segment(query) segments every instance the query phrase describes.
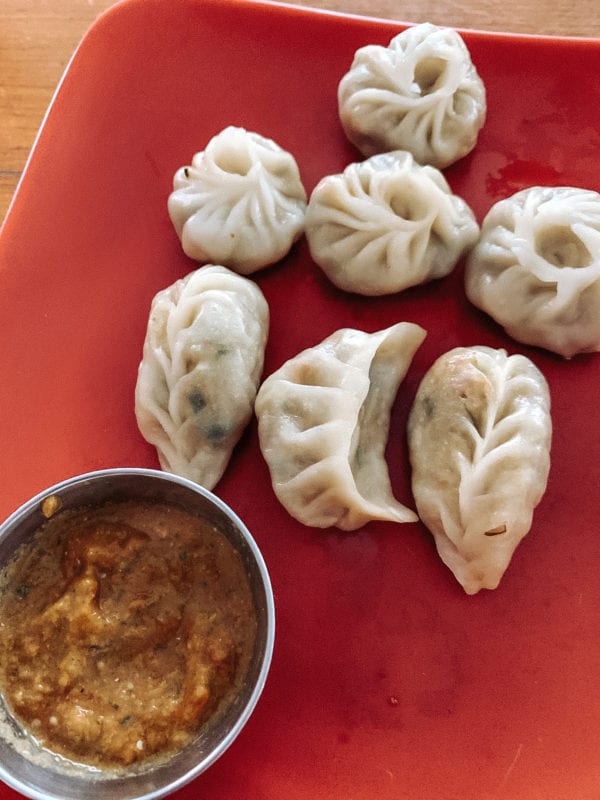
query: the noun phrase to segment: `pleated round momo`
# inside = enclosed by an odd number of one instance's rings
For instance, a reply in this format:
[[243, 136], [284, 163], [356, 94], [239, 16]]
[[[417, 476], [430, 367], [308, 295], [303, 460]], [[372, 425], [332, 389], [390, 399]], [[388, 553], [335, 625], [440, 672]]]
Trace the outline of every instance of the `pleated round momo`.
[[468, 594], [497, 587], [519, 543], [531, 528], [534, 510], [545, 492], [549, 470], [552, 429], [549, 391], [544, 377], [537, 367], [523, 355], [509, 355], [504, 351], [482, 346], [456, 348], [441, 356], [426, 373], [418, 389], [408, 422], [409, 455], [412, 467], [412, 488], [419, 516], [433, 535], [439, 554]]
[[343, 173], [324, 177], [315, 188], [311, 196], [306, 217], [306, 234], [312, 258], [338, 288], [365, 295], [380, 295], [398, 292], [408, 287], [447, 275], [478, 238], [479, 228], [473, 213], [464, 200], [452, 192], [443, 174], [435, 167], [418, 165], [409, 152], [396, 151], [376, 155], [362, 162], [350, 164]]
[[391, 409], [399, 386], [427, 332], [413, 323], [400, 323], [381, 331], [370, 333], [352, 329], [339, 330], [317, 345], [298, 354], [266, 379], [259, 390], [255, 404], [261, 450], [270, 470], [274, 492], [289, 514], [305, 525], [320, 528], [336, 526], [343, 530], [354, 530], [375, 519], [404, 523], [416, 521], [416, 514], [393, 497], [385, 456]]
[[472, 62], [470, 54], [463, 40], [454, 30], [424, 23], [405, 30], [393, 38], [388, 46], [369, 45], [356, 51], [351, 67], [339, 84], [338, 99], [340, 119], [348, 139], [366, 156], [379, 152], [403, 149], [410, 151], [420, 163], [433, 165], [441, 169], [460, 159], [473, 149], [486, 116], [486, 94], [484, 85]]
[[238, 127], [230, 126], [211, 139], [205, 150], [194, 155], [190, 166], [184, 166], [175, 173], [173, 184], [174, 188], [168, 199], [168, 211], [185, 253], [196, 261], [222, 264], [242, 274], [249, 274], [283, 258], [303, 232], [306, 203], [306, 195], [294, 157], [270, 139]]
[[465, 274], [466, 293], [472, 303], [489, 314], [516, 340], [548, 349], [568, 358], [578, 353], [600, 351], [600, 193], [580, 188], [534, 186], [518, 192], [492, 206], [483, 222], [480, 240], [468, 259]]
[[145, 439], [156, 447], [162, 469], [192, 480], [211, 490], [222, 476], [233, 450], [252, 415], [254, 402], [261, 375], [269, 323], [269, 309], [262, 292], [254, 282], [221, 266], [209, 265], [200, 268], [157, 294], [152, 303], [135, 392], [135, 410], [138, 426]]

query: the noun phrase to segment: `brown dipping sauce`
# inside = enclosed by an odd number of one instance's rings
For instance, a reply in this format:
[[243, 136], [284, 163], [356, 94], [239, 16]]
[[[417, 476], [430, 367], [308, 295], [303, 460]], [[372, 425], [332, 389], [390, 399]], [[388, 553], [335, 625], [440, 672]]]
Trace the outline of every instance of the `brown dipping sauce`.
[[42, 745], [73, 760], [101, 767], [121, 767], [182, 748], [217, 710], [230, 700], [245, 677], [256, 634], [256, 617], [250, 587], [240, 556], [228, 540], [209, 523], [171, 504], [128, 501], [57, 513], [38, 530], [35, 540], [4, 572], [0, 602], [0, 686], [11, 709]]

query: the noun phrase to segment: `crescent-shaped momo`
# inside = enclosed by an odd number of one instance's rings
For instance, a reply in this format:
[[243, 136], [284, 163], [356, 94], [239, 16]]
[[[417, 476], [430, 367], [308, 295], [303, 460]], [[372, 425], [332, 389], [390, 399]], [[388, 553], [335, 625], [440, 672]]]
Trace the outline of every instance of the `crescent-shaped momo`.
[[420, 326], [410, 323], [400, 323], [381, 331], [370, 333], [352, 329], [340, 329], [319, 344], [300, 353], [267, 378], [260, 389], [256, 401], [260, 447], [269, 468], [275, 494], [290, 514], [305, 525], [321, 528], [336, 526], [344, 530], [354, 530], [374, 519], [408, 522], [417, 521], [416, 514], [393, 497], [385, 455], [391, 410], [399, 385], [426, 333]]
[[168, 211], [185, 253], [197, 261], [224, 265], [242, 274], [250, 274], [283, 258], [303, 232], [306, 206], [306, 195], [294, 157], [272, 140], [241, 128], [230, 126], [211, 139], [203, 152], [195, 153], [190, 166], [181, 167], [174, 176], [173, 190], [168, 199]]
[[373, 156], [365, 161], [348, 165], [342, 173], [324, 177], [312, 192], [306, 216], [306, 235], [312, 257], [334, 284], [344, 290], [365, 295], [390, 294], [449, 274], [462, 256], [478, 240], [479, 228], [473, 213], [465, 201], [453, 193], [443, 174], [435, 167], [418, 165], [409, 152], [396, 151]]
[[424, 23], [405, 30], [393, 38], [388, 46], [369, 45], [356, 51], [351, 67], [339, 84], [338, 99], [340, 120], [348, 139], [367, 157], [376, 153], [402, 149], [410, 151], [419, 163], [432, 165], [442, 169], [461, 158], [473, 149], [486, 116], [486, 94], [484, 85], [475, 68], [463, 39], [454, 30]]
[[471, 253], [465, 269], [466, 294], [472, 303], [489, 314], [516, 340], [545, 348], [568, 358], [578, 353], [600, 351], [600, 194], [594, 191], [572, 187], [547, 187], [535, 186], [520, 191], [492, 206], [483, 221], [480, 240]]
[[549, 391], [543, 375], [531, 361], [522, 355], [507, 355], [505, 351], [481, 346], [456, 348], [441, 356], [425, 375], [418, 389], [407, 423], [413, 493], [420, 518], [432, 533], [440, 556], [468, 594], [497, 587], [518, 544], [530, 529], [534, 510], [545, 491], [549, 469], [552, 428]]
[[252, 415], [254, 402], [261, 375], [269, 323], [268, 304], [256, 283], [221, 266], [209, 265], [198, 269], [157, 294], [152, 303], [135, 392], [135, 410], [138, 426], [145, 439], [156, 447], [162, 468], [192, 480], [209, 489], [214, 487], [224, 472], [233, 450]]

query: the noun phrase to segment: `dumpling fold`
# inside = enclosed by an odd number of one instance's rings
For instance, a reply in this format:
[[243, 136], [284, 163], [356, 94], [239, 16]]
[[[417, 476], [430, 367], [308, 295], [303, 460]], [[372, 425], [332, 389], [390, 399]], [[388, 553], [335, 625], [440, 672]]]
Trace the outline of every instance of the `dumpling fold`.
[[306, 206], [306, 195], [295, 158], [271, 139], [235, 126], [229, 126], [211, 139], [204, 150], [195, 154], [190, 165], [179, 168], [173, 179], [173, 189], [168, 200], [168, 211], [185, 253], [197, 261], [221, 264], [241, 274], [248, 275], [283, 258], [303, 232]]
[[465, 270], [465, 290], [470, 301], [492, 317], [515, 340], [551, 350], [568, 359], [579, 353], [600, 351], [600, 192], [566, 186], [531, 186], [499, 201], [492, 206], [483, 221], [480, 240], [470, 253]]
[[441, 356], [426, 373], [418, 389], [408, 420], [408, 437], [413, 493], [420, 518], [433, 534], [439, 555], [468, 594], [497, 587], [519, 543], [531, 528], [534, 510], [545, 492], [549, 470], [552, 427], [548, 386], [541, 372], [528, 358], [483, 346], [456, 348]]
[[410, 522], [418, 520], [416, 514], [394, 498], [385, 456], [392, 408], [399, 386], [427, 332], [416, 324], [403, 322], [374, 333], [351, 329], [338, 330], [319, 344], [304, 351], [287, 361], [261, 385], [255, 404], [261, 450], [270, 470], [274, 492], [290, 514], [305, 525], [321, 528], [332, 526], [348, 531], [357, 529], [374, 519]]
[[325, 176], [312, 191], [306, 218], [306, 235], [312, 257], [334, 284], [344, 290], [365, 295], [381, 295], [399, 292], [405, 289], [449, 274], [463, 255], [475, 244], [479, 235], [479, 227], [472, 211], [463, 199], [453, 193], [443, 174], [433, 166], [420, 166], [407, 151], [395, 151], [373, 156], [365, 161], [349, 164], [341, 174]]
[[155, 445], [162, 468], [192, 480], [211, 490], [222, 476], [234, 448], [252, 416], [255, 397], [262, 371], [269, 324], [269, 309], [261, 290], [254, 282], [218, 265], [208, 265], [198, 269], [157, 294], [152, 303], [135, 392], [135, 411], [139, 429], [147, 441]]
[[443, 169], [469, 153], [476, 145], [479, 132], [485, 121], [487, 107], [485, 87], [472, 61], [464, 40], [455, 30], [426, 23], [409, 27], [395, 36], [387, 46], [368, 45], [357, 50], [350, 68], [339, 83], [338, 102], [340, 119], [347, 137], [367, 158], [375, 153], [401, 149], [410, 151], [418, 162]]

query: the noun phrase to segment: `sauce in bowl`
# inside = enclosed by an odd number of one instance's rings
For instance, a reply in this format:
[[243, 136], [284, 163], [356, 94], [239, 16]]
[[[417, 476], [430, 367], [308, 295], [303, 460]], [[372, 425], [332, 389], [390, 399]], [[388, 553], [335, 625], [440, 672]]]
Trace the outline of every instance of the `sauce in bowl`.
[[72, 760], [104, 768], [126, 767], [149, 758], [167, 755], [184, 747], [206, 722], [217, 715], [231, 702], [244, 679], [253, 650], [257, 624], [251, 589], [240, 554], [212, 524], [175, 505], [144, 500], [110, 501], [97, 507], [69, 509], [55, 513], [37, 532], [32, 544], [21, 549], [4, 571], [0, 599], [0, 689], [14, 714], [43, 746]]

